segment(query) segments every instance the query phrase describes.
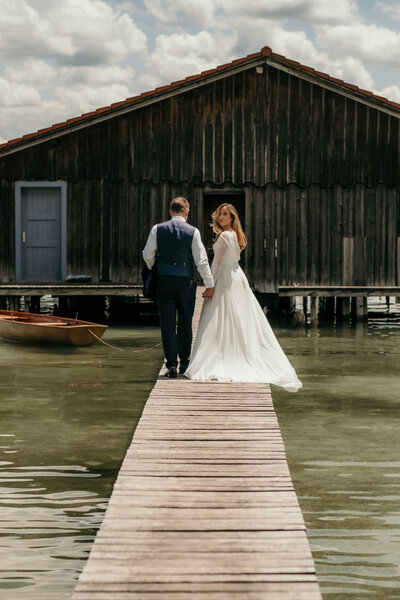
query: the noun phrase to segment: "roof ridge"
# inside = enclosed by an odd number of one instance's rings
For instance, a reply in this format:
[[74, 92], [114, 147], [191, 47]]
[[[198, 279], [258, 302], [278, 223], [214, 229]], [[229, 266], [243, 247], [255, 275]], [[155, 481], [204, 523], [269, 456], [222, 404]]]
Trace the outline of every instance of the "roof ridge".
[[80, 122], [93, 118], [102, 113], [111, 112], [118, 108], [136, 103], [143, 99], [160, 94], [196, 80], [200, 80], [204, 78], [228, 69], [234, 66], [240, 65], [262, 57], [269, 57], [281, 63], [289, 65], [321, 78], [337, 85], [351, 90], [384, 104], [400, 110], [400, 104], [366, 90], [308, 66], [304, 65], [299, 62], [273, 52], [269, 46], [265, 46], [260, 51], [204, 71], [198, 74], [188, 76], [184, 79], [178, 80], [115, 103], [91, 111], [39, 130], [8, 141], [0, 145], [0, 150], [23, 142], [34, 137], [39, 137], [55, 130]]

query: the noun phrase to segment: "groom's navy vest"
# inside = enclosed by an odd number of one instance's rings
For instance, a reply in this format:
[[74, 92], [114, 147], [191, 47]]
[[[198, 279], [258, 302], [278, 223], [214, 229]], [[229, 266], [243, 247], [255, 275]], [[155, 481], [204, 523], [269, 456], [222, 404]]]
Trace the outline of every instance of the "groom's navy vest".
[[191, 249], [195, 228], [184, 221], [179, 219], [173, 219], [157, 225], [157, 274], [160, 276], [174, 276], [194, 279], [195, 273], [195, 266]]

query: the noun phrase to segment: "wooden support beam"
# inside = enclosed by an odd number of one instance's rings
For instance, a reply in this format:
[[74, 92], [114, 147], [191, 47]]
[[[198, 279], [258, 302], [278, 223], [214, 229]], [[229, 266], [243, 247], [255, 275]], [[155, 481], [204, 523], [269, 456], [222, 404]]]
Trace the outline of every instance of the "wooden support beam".
[[278, 286], [278, 296], [310, 296], [314, 295], [321, 296], [344, 297], [351, 297], [364, 296], [368, 297], [375, 296], [400, 296], [400, 286], [305, 286], [298, 285], [294, 286]]
[[318, 313], [317, 308], [318, 304], [318, 300], [317, 296], [311, 296], [310, 305], [310, 319], [311, 325], [313, 325], [317, 324], [318, 320]]
[[351, 314], [351, 306], [350, 297], [343, 297], [342, 300], [342, 314], [344, 319], [349, 319]]
[[335, 298], [331, 296], [329, 296], [325, 298], [325, 313], [326, 317], [329, 321], [333, 321], [334, 320], [335, 308]]
[[336, 317], [336, 322], [338, 322], [342, 321], [343, 317], [343, 297], [339, 296], [340, 297], [336, 297], [336, 309], [335, 313]]
[[9, 310], [13, 310], [18, 311], [20, 310], [20, 301], [21, 297], [19, 295], [17, 296], [11, 295], [13, 296], [9, 296], [8, 300]]
[[305, 319], [307, 318], [308, 308], [308, 298], [309, 297], [305, 296], [303, 298], [303, 308]]
[[359, 321], [366, 320], [368, 317], [368, 312], [367, 297], [363, 296], [365, 297], [357, 297], [356, 300], [356, 310], [357, 320], [361, 320]]
[[36, 313], [40, 313], [40, 300], [41, 296], [35, 296], [25, 296], [25, 312]]
[[0, 296], [42, 296], [46, 295], [63, 296], [84, 296], [88, 295], [109, 296], [117, 295], [122, 296], [134, 296], [142, 292], [142, 286], [138, 284], [0, 284]]

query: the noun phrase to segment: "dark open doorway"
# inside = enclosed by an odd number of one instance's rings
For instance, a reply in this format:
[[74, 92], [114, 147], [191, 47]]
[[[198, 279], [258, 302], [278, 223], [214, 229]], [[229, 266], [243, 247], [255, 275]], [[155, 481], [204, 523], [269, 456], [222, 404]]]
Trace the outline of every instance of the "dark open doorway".
[[204, 245], [207, 251], [208, 257], [211, 263], [213, 256], [212, 248], [214, 241], [215, 235], [209, 225], [211, 221], [211, 214], [218, 206], [224, 203], [230, 203], [237, 209], [244, 231], [245, 229], [245, 192], [204, 192], [203, 197], [203, 221], [201, 225], [201, 233]]

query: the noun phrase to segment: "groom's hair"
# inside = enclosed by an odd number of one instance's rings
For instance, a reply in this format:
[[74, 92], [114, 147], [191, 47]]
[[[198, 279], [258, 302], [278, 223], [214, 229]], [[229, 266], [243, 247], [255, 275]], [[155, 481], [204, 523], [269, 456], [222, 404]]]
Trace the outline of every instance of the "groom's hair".
[[188, 201], [183, 197], [182, 196], [178, 196], [171, 201], [170, 205], [170, 209], [172, 212], [177, 214], [184, 211], [189, 210], [190, 206]]

